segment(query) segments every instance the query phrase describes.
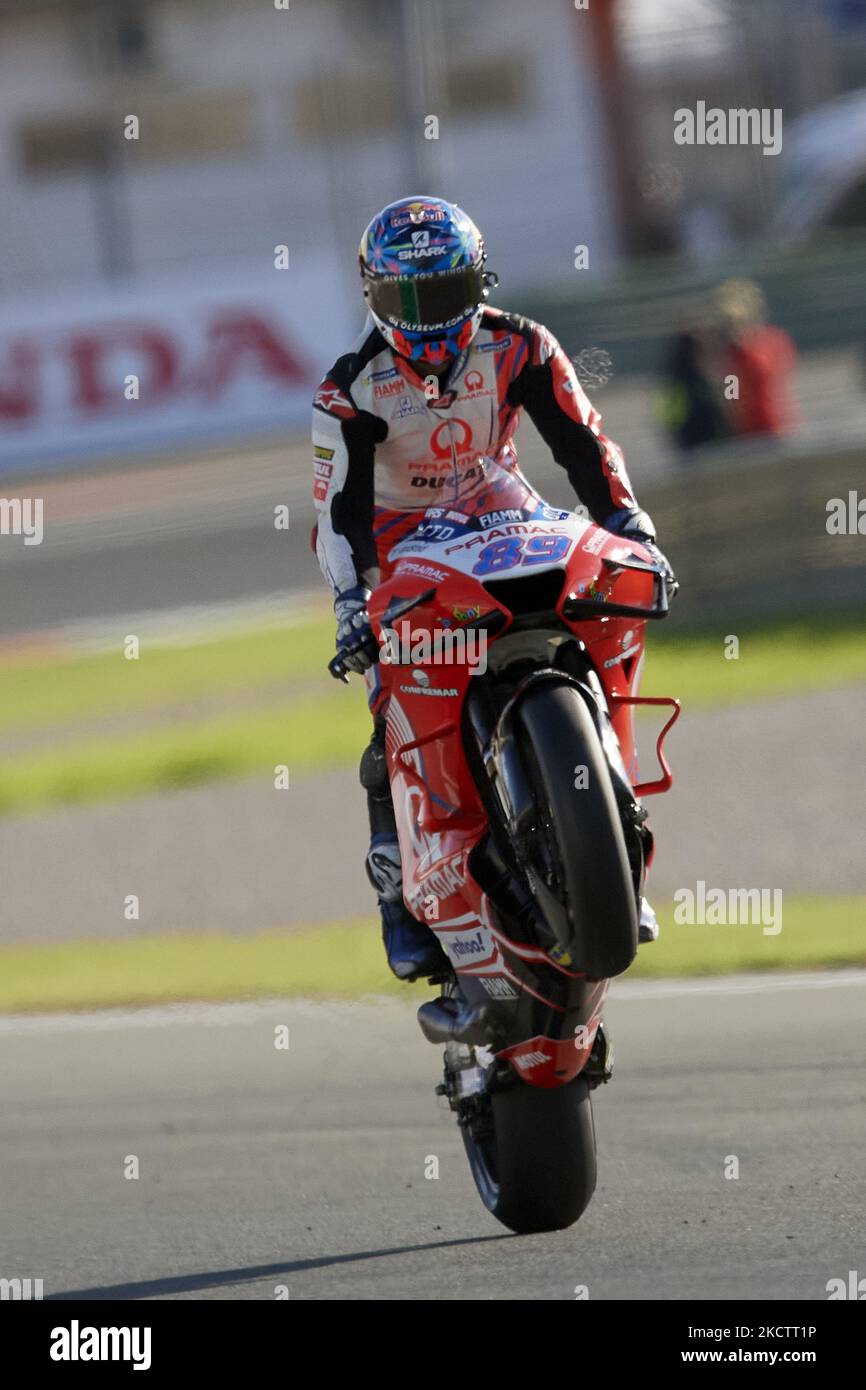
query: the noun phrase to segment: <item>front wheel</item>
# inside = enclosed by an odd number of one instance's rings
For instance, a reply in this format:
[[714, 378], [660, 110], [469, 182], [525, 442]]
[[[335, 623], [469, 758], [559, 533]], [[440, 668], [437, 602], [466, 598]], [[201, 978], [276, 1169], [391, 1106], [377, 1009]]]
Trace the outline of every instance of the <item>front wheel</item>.
[[563, 1229], [577, 1221], [589, 1203], [596, 1185], [596, 1146], [590, 1092], [586, 1081], [580, 1077], [565, 1086], [542, 1090], [518, 1080], [477, 1100], [474, 1115], [464, 1117], [462, 1128], [464, 1143], [475, 1182], [484, 1204], [501, 1223], [519, 1235]]
[[594, 979], [608, 978], [624, 972], [635, 958], [638, 942], [637, 902], [622, 825], [601, 739], [581, 693], [569, 685], [545, 684], [525, 696], [515, 715], [521, 756], [535, 808], [534, 823], [518, 851], [534, 895], [570, 956], [574, 967]]

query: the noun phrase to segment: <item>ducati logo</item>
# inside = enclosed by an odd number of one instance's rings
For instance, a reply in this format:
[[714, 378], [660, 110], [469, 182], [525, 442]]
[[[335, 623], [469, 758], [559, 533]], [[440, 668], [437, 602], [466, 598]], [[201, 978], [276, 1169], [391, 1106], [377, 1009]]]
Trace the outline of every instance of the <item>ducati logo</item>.
[[465, 379], [465, 384], [468, 391], [473, 392], [483, 389], [484, 383], [482, 373], [476, 370], [468, 372]]

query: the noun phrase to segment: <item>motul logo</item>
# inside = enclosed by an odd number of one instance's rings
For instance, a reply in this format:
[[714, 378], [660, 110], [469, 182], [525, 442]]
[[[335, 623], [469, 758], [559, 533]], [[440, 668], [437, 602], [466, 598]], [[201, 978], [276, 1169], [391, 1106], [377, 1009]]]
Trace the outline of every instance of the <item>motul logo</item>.
[[515, 1055], [512, 1059], [521, 1070], [527, 1070], [548, 1062], [550, 1059], [546, 1053], [539, 1051], [532, 1051], [523, 1054]]

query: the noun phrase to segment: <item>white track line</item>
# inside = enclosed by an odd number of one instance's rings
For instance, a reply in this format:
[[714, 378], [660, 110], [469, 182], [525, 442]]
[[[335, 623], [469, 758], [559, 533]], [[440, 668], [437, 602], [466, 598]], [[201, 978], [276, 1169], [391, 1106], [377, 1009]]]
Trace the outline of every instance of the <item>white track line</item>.
[[324, 587], [316, 589], [270, 593], [244, 600], [121, 613], [107, 618], [75, 621], [57, 628], [15, 633], [0, 639], [0, 652], [26, 646], [68, 649], [85, 654], [119, 650], [126, 635], [135, 634], [141, 641], [161, 645], [189, 645], [209, 642], [235, 634], [245, 635], [251, 626], [257, 629], [285, 629], [289, 641], [291, 629], [312, 619], [330, 614], [330, 602]]
[[[413, 1007], [417, 1000], [402, 1000], [389, 996], [370, 996], [357, 1001], [314, 1001], [290, 997], [242, 1003], [210, 1003], [165, 1005], [128, 1009], [108, 1009], [91, 1012], [0, 1015], [0, 1034], [41, 1034], [108, 1031], [149, 1028], [254, 1025], [265, 1015], [280, 1009], [313, 1013], [337, 1013], [346, 1019], [353, 1010], [361, 1016], [372, 1007]], [[613, 983], [610, 996], [621, 1002], [663, 1000], [678, 996], [751, 994], [846, 987], [866, 987], [866, 969], [852, 968], [831, 971], [776, 974], [738, 975], [715, 979], [639, 981], [621, 981]]]
[[688, 979], [630, 980], [614, 981], [611, 987], [611, 997], [626, 1000], [666, 999], [683, 995], [725, 995], [769, 993], [778, 991], [805, 990], [851, 986], [866, 986], [866, 968], [852, 967], [826, 971], [762, 973]]

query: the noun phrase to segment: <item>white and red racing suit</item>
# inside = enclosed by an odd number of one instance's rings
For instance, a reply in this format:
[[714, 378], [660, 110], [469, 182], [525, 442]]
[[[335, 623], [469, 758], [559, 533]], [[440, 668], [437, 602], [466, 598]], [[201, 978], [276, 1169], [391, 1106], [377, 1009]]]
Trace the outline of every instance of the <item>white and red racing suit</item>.
[[[601, 432], [601, 419], [584, 392], [569, 360], [549, 330], [524, 318], [487, 307], [469, 349], [454, 364], [435, 395], [410, 363], [393, 352], [371, 320], [350, 352], [339, 358], [316, 392], [313, 411], [314, 499], [318, 514], [314, 542], [321, 568], [335, 596], [362, 584], [371, 589], [389, 574], [388, 552], [420, 521], [422, 511], [438, 502], [437, 488], [465, 477], [469, 489], [479, 456], [491, 457], [506, 469], [518, 466], [513, 439], [524, 407], [557, 461], [565, 469], [577, 495], [597, 524], [619, 531], [626, 522], [653, 533], [651, 520], [638, 509], [619, 448]], [[409, 934], [410, 952], [418, 950], [418, 924], [402, 900], [401, 856], [384, 755], [384, 712], [381, 706], [377, 666], [367, 672], [368, 696], [374, 718], [374, 734], [361, 762], [361, 783], [367, 790], [371, 837], [366, 871], [377, 892], [391, 968]], [[651, 909], [642, 898], [641, 939], [653, 939], [658, 930]]]
[[514, 437], [524, 407], [556, 460], [565, 469], [577, 496], [597, 524], [605, 526], [622, 513], [636, 513], [637, 507], [619, 447], [601, 432], [601, 417], [588, 400], [563, 349], [546, 328], [522, 317], [488, 307], [468, 351], [454, 366], [437, 397], [425, 390], [425, 377], [393, 352], [371, 320], [349, 353], [340, 357], [316, 391], [313, 410], [314, 498], [319, 517], [313, 537], [320, 566], [335, 595], [362, 583], [371, 588], [389, 573], [387, 554], [420, 519], [420, 512], [437, 502], [437, 487], [462, 469], [467, 477], [478, 455], [490, 456], [505, 467], [517, 467]]

